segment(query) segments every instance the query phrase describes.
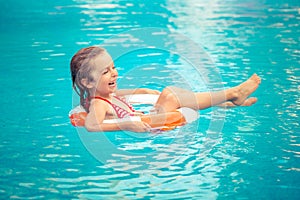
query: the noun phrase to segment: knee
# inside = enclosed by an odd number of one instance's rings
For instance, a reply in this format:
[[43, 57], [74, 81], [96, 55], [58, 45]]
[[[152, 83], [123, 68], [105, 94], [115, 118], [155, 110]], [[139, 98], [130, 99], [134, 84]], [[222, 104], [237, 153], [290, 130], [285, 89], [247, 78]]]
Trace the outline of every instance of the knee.
[[161, 94], [167, 96], [171, 94], [174, 94], [175, 87], [173, 86], [168, 86], [164, 88]]
[[176, 91], [176, 88], [172, 86], [168, 86], [162, 91], [161, 95], [164, 97], [164, 101], [171, 103], [175, 103], [178, 104], [179, 107], [179, 103], [178, 98], [175, 91]]
[[158, 113], [161, 113], [173, 111], [180, 107], [180, 105], [176, 97], [173, 93], [170, 93], [160, 98], [159, 102], [155, 105], [155, 107]]
[[171, 89], [170, 91], [169, 87], [166, 87], [162, 90], [161, 95], [167, 96], [170, 92], [171, 94]]
[[172, 104], [173, 106], [174, 104], [176, 108], [180, 106], [180, 104], [177, 97], [174, 93], [170, 92], [166, 97], [165, 100], [166, 102]]

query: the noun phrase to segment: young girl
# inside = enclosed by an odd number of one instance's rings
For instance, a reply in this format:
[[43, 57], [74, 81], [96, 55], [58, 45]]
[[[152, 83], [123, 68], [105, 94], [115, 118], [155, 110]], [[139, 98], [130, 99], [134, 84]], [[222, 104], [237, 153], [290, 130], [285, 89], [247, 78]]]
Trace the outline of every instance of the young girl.
[[[117, 90], [117, 83], [118, 73], [115, 67], [112, 59], [108, 52], [104, 49], [99, 47], [88, 47], [80, 50], [74, 55], [71, 61], [71, 70], [73, 87], [80, 97], [80, 103], [88, 113], [85, 119], [85, 128], [89, 131], [101, 131], [128, 130], [136, 132], [146, 132], [150, 130], [150, 124], [159, 121], [163, 121], [168, 112], [172, 112], [181, 107], [188, 107], [196, 110], [208, 108], [212, 106], [223, 106], [230, 107], [243, 105], [244, 106], [249, 106], [257, 102], [257, 98], [248, 98], [257, 88], [261, 81], [260, 77], [255, 74], [238, 86], [216, 92], [204, 92], [196, 93], [184, 89], [173, 87], [167, 87], [161, 92], [154, 90], [144, 88], [123, 90]], [[156, 115], [148, 115], [148, 121], [124, 121], [117, 123], [103, 123], [104, 119], [123, 118], [129, 116], [144, 114], [134, 111], [132, 106], [123, 101], [121, 97], [129, 94], [159, 94], [159, 97], [154, 107]]]

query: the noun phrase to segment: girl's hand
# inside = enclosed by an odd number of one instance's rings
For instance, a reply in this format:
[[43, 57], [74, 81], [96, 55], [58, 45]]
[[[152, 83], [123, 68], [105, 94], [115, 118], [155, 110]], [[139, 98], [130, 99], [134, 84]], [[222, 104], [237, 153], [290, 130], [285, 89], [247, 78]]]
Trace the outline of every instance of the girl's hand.
[[141, 116], [145, 115], [144, 112], [138, 111], [136, 111], [132, 114], [135, 116]]
[[136, 132], [150, 132], [151, 130], [151, 126], [146, 123], [138, 121], [129, 121], [127, 122], [123, 122], [119, 124], [121, 130], [126, 130]]

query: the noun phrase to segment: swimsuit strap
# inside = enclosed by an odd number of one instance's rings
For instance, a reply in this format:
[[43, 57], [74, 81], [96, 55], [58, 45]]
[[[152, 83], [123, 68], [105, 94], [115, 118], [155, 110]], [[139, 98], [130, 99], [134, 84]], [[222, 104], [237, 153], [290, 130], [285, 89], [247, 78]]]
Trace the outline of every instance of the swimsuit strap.
[[108, 100], [99, 96], [92, 96], [94, 97], [90, 97], [90, 99], [99, 99], [104, 101], [110, 104], [111, 105], [113, 104]]
[[[118, 117], [119, 118], [123, 118], [125, 117], [132, 116], [134, 115], [121, 107], [115, 104], [114, 104], [110, 101], [106, 99], [99, 96], [93, 96], [95, 97], [90, 97], [90, 99], [97, 99], [102, 100], [106, 102], [111, 105], [113, 109], [114, 109]], [[123, 100], [122, 99], [115, 96], [112, 96], [117, 99], [127, 106], [132, 112], [136, 112], [135, 111], [133, 108], [133, 107]]]

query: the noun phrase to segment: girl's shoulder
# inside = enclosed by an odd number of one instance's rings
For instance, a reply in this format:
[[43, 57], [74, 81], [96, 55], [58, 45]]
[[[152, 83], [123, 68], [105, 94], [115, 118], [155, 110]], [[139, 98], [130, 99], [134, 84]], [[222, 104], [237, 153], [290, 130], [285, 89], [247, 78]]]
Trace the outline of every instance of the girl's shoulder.
[[99, 109], [103, 111], [103, 109], [108, 110], [109, 106], [108, 102], [104, 101], [100, 99], [92, 99], [90, 102], [89, 110], [94, 109], [99, 110]]

